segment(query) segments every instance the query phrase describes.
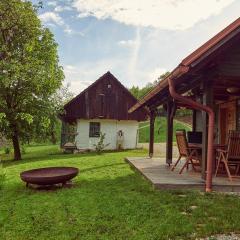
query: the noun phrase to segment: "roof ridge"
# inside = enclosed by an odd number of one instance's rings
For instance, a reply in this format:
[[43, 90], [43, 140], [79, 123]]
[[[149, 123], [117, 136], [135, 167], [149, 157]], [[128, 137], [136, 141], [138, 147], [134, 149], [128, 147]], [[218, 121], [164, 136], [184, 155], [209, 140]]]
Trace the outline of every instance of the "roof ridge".
[[185, 65], [185, 66], [191, 64], [191, 62], [192, 62], [198, 58], [205, 52], [211, 48], [215, 45], [225, 37], [232, 32], [237, 28], [240, 26], [240, 17], [235, 20], [235, 21], [231, 23], [226, 27], [222, 30], [216, 34], [211, 38], [195, 50], [182, 60], [180, 64]]
[[95, 81], [82, 91], [76, 96], [67, 103], [64, 106], [64, 108], [76, 100], [92, 87], [95, 85], [105, 77], [107, 76], [111, 76], [124, 90], [129, 96], [130, 96], [137, 102], [138, 100], [119, 80], [109, 71], [108, 71], [101, 76]]
[[110, 71], [108, 71], [105, 73], [92, 83], [77, 95], [73, 98], [67, 103], [64, 105], [64, 108], [77, 99], [83, 94], [90, 88], [96, 84], [104, 77], [108, 74], [110, 73], [111, 75]]

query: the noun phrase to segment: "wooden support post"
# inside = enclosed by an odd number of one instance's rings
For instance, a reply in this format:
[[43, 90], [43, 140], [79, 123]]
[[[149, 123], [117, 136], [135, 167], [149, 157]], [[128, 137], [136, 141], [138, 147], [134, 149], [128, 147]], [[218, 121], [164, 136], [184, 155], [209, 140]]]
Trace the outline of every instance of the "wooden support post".
[[153, 157], [154, 149], [154, 130], [155, 116], [155, 112], [156, 111], [152, 110], [150, 112], [150, 132], [149, 147], [149, 157], [151, 158]]
[[62, 120], [61, 123], [62, 123], [61, 130], [61, 135], [60, 148], [64, 147], [63, 146], [67, 141], [67, 137], [66, 133], [67, 129], [67, 123], [66, 122]]
[[172, 162], [172, 158], [173, 140], [173, 115], [174, 117], [173, 110], [173, 105], [172, 101], [168, 101], [167, 106], [167, 126], [166, 143], [166, 163], [170, 165]]
[[[206, 112], [202, 112], [202, 158], [201, 173], [202, 179], [206, 180], [206, 168], [208, 144], [208, 116]], [[204, 105], [208, 106], [212, 108], [213, 106], [213, 94], [211, 82], [212, 81], [204, 79], [206, 80], [203, 83], [203, 98], [202, 100]]]
[[198, 111], [194, 110], [192, 112], [192, 131], [196, 131], [196, 118], [197, 112]]

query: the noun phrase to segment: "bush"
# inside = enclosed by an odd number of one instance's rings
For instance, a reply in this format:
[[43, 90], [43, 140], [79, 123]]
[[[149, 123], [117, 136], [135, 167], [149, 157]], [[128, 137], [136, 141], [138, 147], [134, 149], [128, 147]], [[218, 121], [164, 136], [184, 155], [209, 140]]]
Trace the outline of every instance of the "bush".
[[101, 154], [104, 149], [110, 144], [108, 143], [109, 144], [104, 144], [105, 137], [106, 133], [102, 134], [104, 133], [100, 132], [100, 138], [98, 143], [96, 144], [94, 144], [95, 149], [98, 154]]
[[4, 148], [5, 155], [6, 154], [10, 154], [11, 152], [11, 148], [7, 146], [7, 147]]

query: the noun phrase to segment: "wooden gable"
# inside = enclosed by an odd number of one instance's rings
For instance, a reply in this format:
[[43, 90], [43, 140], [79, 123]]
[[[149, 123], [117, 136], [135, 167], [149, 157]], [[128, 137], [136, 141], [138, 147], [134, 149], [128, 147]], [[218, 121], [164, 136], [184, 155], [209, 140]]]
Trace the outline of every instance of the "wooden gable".
[[105, 119], [128, 120], [133, 120], [142, 121], [147, 119], [147, 112], [145, 109], [141, 109], [133, 113], [128, 113], [129, 108], [135, 104], [136, 104], [137, 100], [111, 73], [107, 72], [90, 86], [68, 103], [64, 106], [65, 111], [65, 115], [62, 116], [62, 119], [68, 122], [72, 122], [78, 119]]

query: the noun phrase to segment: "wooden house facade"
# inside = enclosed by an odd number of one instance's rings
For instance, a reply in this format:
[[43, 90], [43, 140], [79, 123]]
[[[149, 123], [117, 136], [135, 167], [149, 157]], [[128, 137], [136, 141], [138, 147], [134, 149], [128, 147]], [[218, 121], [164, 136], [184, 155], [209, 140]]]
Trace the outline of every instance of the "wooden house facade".
[[188, 56], [164, 79], [151, 91], [128, 111], [132, 113], [144, 107], [148, 108], [151, 114], [150, 127], [150, 141], [149, 154], [152, 155], [153, 151], [153, 132], [156, 108], [163, 104], [167, 110], [167, 116], [166, 163], [171, 164], [172, 160], [173, 119], [177, 108], [188, 108], [193, 110], [193, 131], [198, 131], [202, 132], [202, 159], [201, 163], [202, 179], [206, 180], [207, 190], [211, 187], [212, 176], [214, 160], [214, 152], [213, 145], [217, 143], [221, 144], [225, 144], [227, 140], [227, 135], [229, 130], [240, 130], [240, 17], [224, 29]]
[[118, 146], [117, 140], [122, 141], [122, 148], [127, 149], [131, 149], [136, 148], [138, 127], [138, 122], [146, 120], [148, 116], [148, 112], [144, 109], [140, 109], [133, 113], [128, 113], [128, 109], [132, 107], [138, 100], [109, 72], [107, 72], [86, 89], [64, 106], [65, 113], [61, 117], [63, 123], [62, 138], [62, 145], [68, 141], [65, 136], [69, 136], [69, 129], [65, 126], [70, 124], [70, 125], [75, 126], [75, 132], [73, 132], [71, 141], [75, 142], [78, 149], [94, 149], [94, 145], [99, 141], [100, 132], [105, 133], [105, 144], [109, 144], [105, 149], [116, 149]]

